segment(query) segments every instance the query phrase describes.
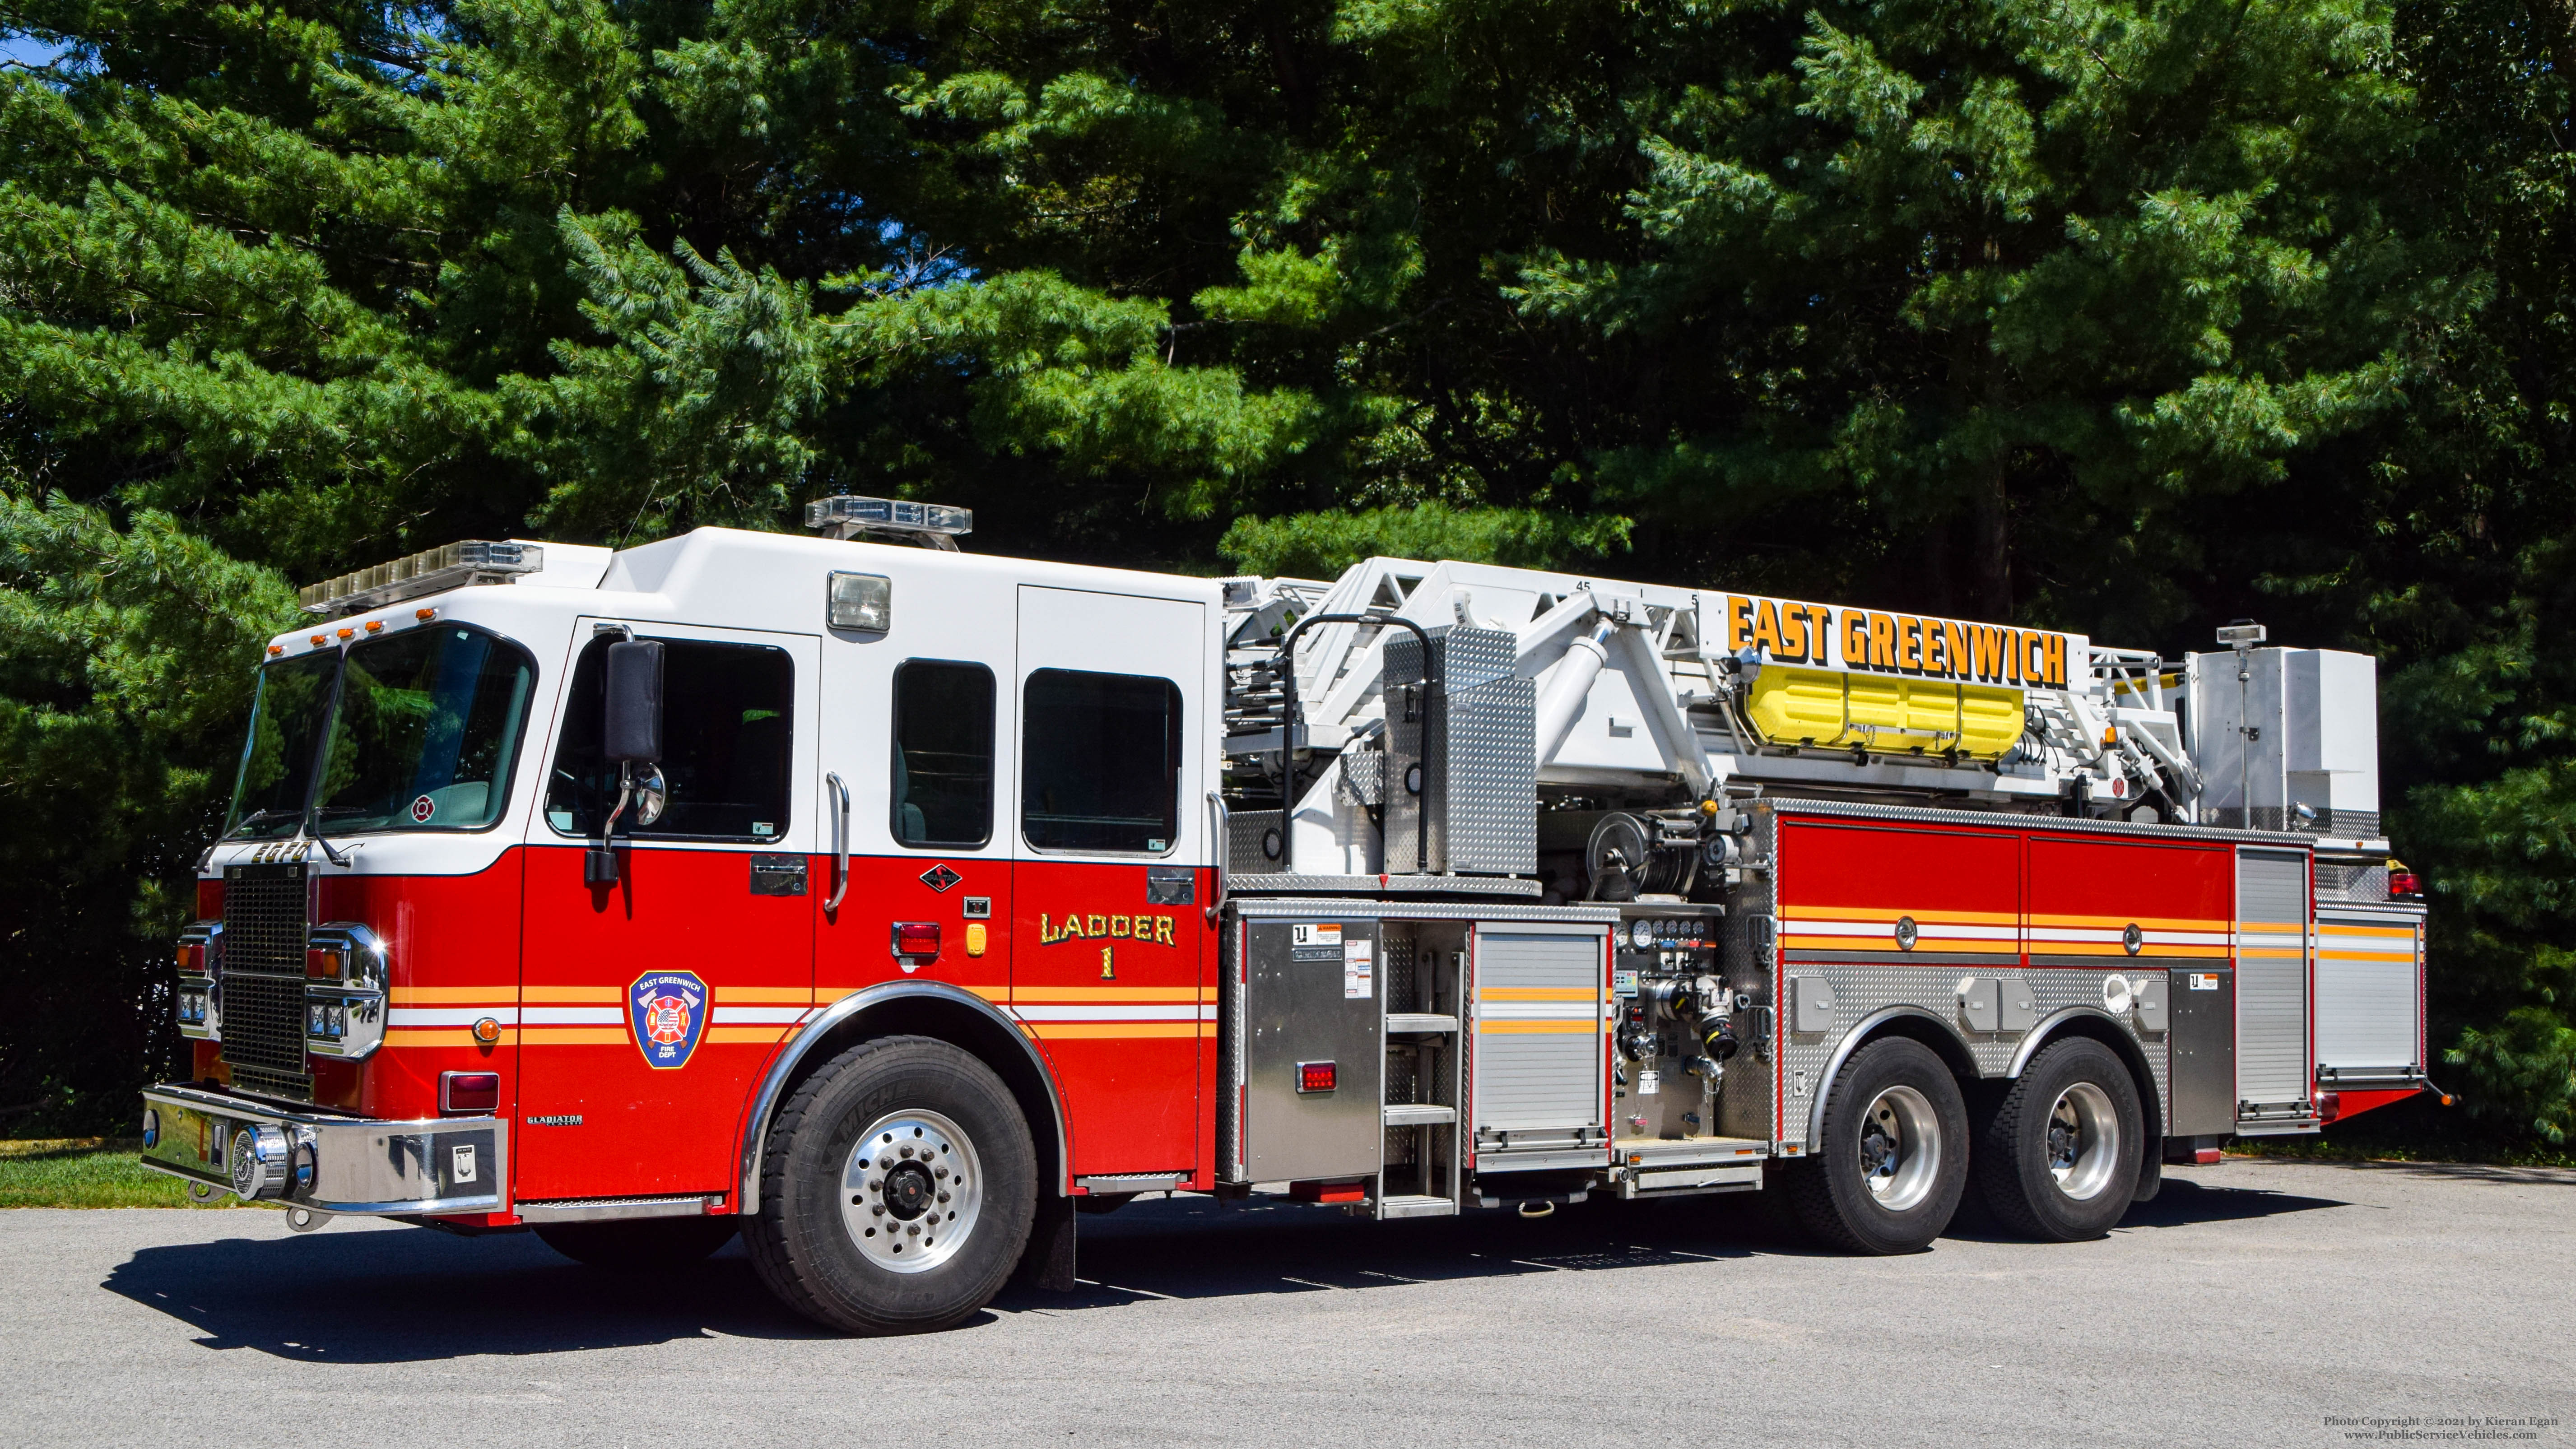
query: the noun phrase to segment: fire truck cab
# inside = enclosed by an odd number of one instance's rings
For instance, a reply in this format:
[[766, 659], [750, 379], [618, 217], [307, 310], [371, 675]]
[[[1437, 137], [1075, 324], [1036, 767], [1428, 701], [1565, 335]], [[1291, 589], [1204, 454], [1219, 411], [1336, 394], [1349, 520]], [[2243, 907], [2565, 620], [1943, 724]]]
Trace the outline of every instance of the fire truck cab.
[[623, 551], [522, 541], [456, 544], [307, 589], [314, 625], [268, 642], [231, 820], [200, 865], [199, 917], [178, 943], [177, 1016], [195, 1071], [145, 1094], [144, 1163], [213, 1193], [282, 1204], [298, 1229], [365, 1213], [474, 1233], [527, 1229], [591, 1262], [705, 1254], [741, 1232], [765, 1282], [804, 1313], [853, 1332], [937, 1329], [975, 1313], [1013, 1273], [1070, 1284], [1077, 1208], [1110, 1211], [1142, 1191], [1283, 1192], [1387, 1218], [1514, 1204], [1785, 1188], [1828, 1240], [1878, 1253], [1928, 1244], [1970, 1190], [2037, 1238], [2095, 1236], [2153, 1188], [2160, 1162], [2210, 1157], [2230, 1134], [2297, 1132], [2424, 1088], [2421, 914], [2378, 839], [2368, 659], [2238, 645], [2179, 665], [2069, 635], [1475, 565], [1372, 559], [1335, 581], [1191, 578], [963, 554], [963, 511], [846, 496], [811, 506], [817, 538], [709, 529]]

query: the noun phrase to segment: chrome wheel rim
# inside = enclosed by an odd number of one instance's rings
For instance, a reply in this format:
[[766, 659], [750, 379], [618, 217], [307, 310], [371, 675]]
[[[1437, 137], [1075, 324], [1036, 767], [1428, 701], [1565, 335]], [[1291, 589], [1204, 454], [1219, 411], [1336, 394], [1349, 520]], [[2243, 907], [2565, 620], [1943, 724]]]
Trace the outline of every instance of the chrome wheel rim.
[[979, 1220], [983, 1182], [980, 1162], [967, 1135], [951, 1120], [931, 1111], [911, 1110], [886, 1114], [870, 1126], [853, 1147], [842, 1174], [843, 1217], [850, 1238], [869, 1262], [897, 1274], [930, 1271], [952, 1258], [970, 1238]]
[[2047, 1125], [2045, 1146], [2049, 1171], [2059, 1191], [2071, 1200], [2084, 1201], [2098, 1197], [2111, 1183], [2121, 1150], [2118, 1117], [2107, 1094], [2094, 1082], [2079, 1082], [2071, 1085], [2055, 1099]]
[[1858, 1148], [1861, 1177], [1876, 1204], [1889, 1212], [1904, 1212], [1915, 1207], [1931, 1196], [1944, 1147], [1938, 1117], [1926, 1095], [1913, 1087], [1898, 1085], [1887, 1088], [1872, 1099], [1861, 1118]]

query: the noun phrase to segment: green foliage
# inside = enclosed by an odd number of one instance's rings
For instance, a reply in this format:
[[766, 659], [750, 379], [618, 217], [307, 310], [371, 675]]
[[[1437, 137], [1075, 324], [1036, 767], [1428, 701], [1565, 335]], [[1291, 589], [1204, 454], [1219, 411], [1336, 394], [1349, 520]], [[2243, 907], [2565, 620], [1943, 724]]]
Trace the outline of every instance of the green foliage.
[[2434, 885], [2438, 1023], [2481, 1107], [2538, 1131], [2562, 1121], [2572, 922], [2561, 896], [2576, 720], [2569, 219], [2574, 11], [2530, 0], [1901, 0], [1894, 3], [1356, 0], [1092, 7], [804, 0], [0, 1], [0, 29], [62, 50], [0, 75], [0, 794], [13, 864], [64, 889], [0, 904], [0, 983], [104, 1024], [0, 1038], [0, 1110], [113, 1100], [165, 1048], [156, 963], [237, 748], [249, 643], [288, 614], [285, 586], [465, 536], [633, 542], [708, 523], [775, 529], [830, 490], [928, 496], [976, 508], [981, 549], [1137, 566], [1326, 573], [1376, 552], [1614, 568], [1632, 576], [2053, 623], [2178, 654], [2236, 613], [2383, 661], [2390, 828]]
[[1484, 562], [1531, 567], [1569, 567], [1625, 547], [1633, 521], [1619, 516], [1574, 517], [1532, 509], [1457, 509], [1435, 502], [1409, 507], [1386, 507], [1356, 512], [1309, 514], [1266, 520], [1252, 515], [1237, 519], [1218, 544], [1246, 573], [1332, 579], [1356, 562], [1375, 556]]

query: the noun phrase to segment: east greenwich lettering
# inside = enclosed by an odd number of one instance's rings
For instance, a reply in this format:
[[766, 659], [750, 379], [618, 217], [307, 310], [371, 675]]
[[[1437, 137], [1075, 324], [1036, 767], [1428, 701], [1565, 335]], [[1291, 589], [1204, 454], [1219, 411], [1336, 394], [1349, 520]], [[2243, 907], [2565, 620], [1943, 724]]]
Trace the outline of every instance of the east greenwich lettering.
[[1078, 914], [1065, 916], [1059, 921], [1042, 912], [1040, 919], [1040, 943], [1048, 944], [1081, 939], [1125, 939], [1176, 946], [1174, 931], [1175, 916], [1167, 915]]
[[1750, 647], [1781, 664], [1813, 664], [1939, 679], [2063, 688], [2067, 682], [2068, 640], [2065, 634], [1911, 615], [1832, 607], [1751, 596], [1723, 595], [1725, 649], [1730, 655]]

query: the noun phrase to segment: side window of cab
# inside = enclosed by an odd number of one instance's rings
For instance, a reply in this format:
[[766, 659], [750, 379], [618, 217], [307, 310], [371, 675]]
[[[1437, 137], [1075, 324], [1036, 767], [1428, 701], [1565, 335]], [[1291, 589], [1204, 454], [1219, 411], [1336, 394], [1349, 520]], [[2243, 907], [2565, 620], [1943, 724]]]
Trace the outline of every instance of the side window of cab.
[[[666, 781], [668, 800], [664, 815], [650, 826], [639, 825], [631, 808], [618, 819], [618, 834], [650, 839], [768, 842], [782, 836], [789, 822], [794, 665], [785, 650], [763, 645], [664, 639], [664, 759], [657, 762]], [[566, 836], [595, 836], [617, 800], [618, 770], [601, 753], [607, 635], [586, 645], [571, 677], [563, 732], [548, 780], [545, 810], [549, 826]]]

